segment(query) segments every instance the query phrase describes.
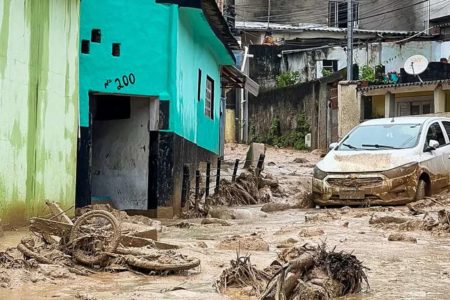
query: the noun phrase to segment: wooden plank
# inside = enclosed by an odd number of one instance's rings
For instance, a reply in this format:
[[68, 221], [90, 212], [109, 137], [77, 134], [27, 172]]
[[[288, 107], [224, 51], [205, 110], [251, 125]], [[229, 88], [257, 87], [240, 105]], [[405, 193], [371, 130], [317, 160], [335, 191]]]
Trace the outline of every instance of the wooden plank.
[[165, 250], [175, 249], [179, 249], [180, 247], [176, 245], [169, 244], [151, 240], [151, 239], [142, 238], [133, 236], [126, 235], [122, 235], [120, 239], [120, 244], [121, 244], [125, 247], [137, 247], [154, 246], [158, 249]]
[[61, 237], [68, 236], [73, 226], [69, 224], [57, 221], [40, 218], [32, 218], [30, 221], [30, 229], [31, 231], [40, 233], [46, 235], [52, 235]]
[[50, 209], [55, 219], [61, 222], [66, 223], [70, 225], [74, 225], [72, 221], [65, 213], [60, 207], [57, 203], [47, 201], [46, 204]]

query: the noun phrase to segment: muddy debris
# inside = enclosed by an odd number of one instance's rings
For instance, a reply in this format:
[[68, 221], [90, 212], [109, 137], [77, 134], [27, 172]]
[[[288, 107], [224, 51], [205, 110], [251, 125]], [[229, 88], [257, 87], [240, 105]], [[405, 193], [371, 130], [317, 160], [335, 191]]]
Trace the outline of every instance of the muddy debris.
[[175, 224], [168, 225], [167, 227], [174, 227], [182, 229], [188, 229], [194, 226], [195, 226], [195, 224], [184, 221], [180, 221], [182, 222], [179, 222]]
[[265, 212], [266, 213], [283, 211], [293, 209], [302, 209], [315, 207], [312, 199], [311, 194], [307, 193], [299, 193], [296, 198], [299, 199], [296, 203], [288, 203], [274, 202], [270, 202], [265, 204], [261, 207], [261, 211]]
[[299, 234], [300, 237], [312, 237], [324, 235], [325, 233], [322, 229], [313, 227], [309, 228], [305, 228], [300, 231]]
[[[87, 209], [83, 211], [74, 222], [63, 213], [59, 215], [64, 217], [55, 222], [55, 215], [49, 219], [37, 218], [32, 218], [30, 228], [32, 235], [23, 238], [17, 246], [0, 253], [0, 272], [5, 273], [12, 278], [19, 278], [23, 281], [39, 282], [49, 279], [74, 278], [78, 276], [85, 276], [98, 272], [140, 271], [144, 273], [165, 274], [177, 273], [198, 267], [201, 261], [196, 258], [188, 257], [171, 250], [161, 250], [173, 248], [173, 246], [146, 238], [124, 234], [120, 227], [124, 223], [118, 220], [137, 220], [127, 217], [121, 212], [117, 219], [111, 211]], [[147, 234], [153, 232], [153, 227], [143, 225], [143, 221], [149, 224], [155, 224], [150, 220], [139, 218], [139, 223], [133, 223], [147, 228], [142, 232]]]
[[222, 178], [218, 192], [206, 200], [208, 204], [210, 206], [226, 205], [229, 206], [253, 205], [270, 202], [273, 193], [280, 194], [278, 181], [271, 179], [262, 177], [258, 177], [251, 172], [243, 172], [237, 177], [235, 183]]
[[299, 241], [293, 238], [288, 238], [277, 245], [277, 248], [290, 248], [294, 245], [299, 242]]
[[[295, 299], [331, 299], [347, 295], [360, 293], [363, 289], [364, 284], [369, 288], [368, 280], [365, 271], [368, 269], [353, 255], [342, 252], [328, 251], [325, 244], [314, 247], [306, 245], [300, 247], [283, 250], [286, 253], [295, 253], [295, 255], [281, 256], [263, 271], [257, 271], [260, 276], [256, 278], [253, 276], [247, 276], [248, 272], [243, 273], [234, 271], [237, 262], [232, 262], [232, 268], [225, 270], [218, 282], [221, 282], [219, 291], [223, 293], [227, 286], [222, 283], [226, 281], [223, 278], [224, 275], [232, 274], [242, 279], [237, 286], [243, 287], [251, 284], [257, 296], [263, 300], [284, 299], [288, 300]], [[256, 272], [253, 268], [251, 272]]]
[[309, 163], [309, 162], [308, 160], [304, 158], [299, 157], [297, 158], [296, 158], [292, 161], [295, 163], [301, 163], [299, 164]]
[[283, 211], [288, 210], [294, 207], [294, 206], [288, 203], [281, 203], [271, 202], [265, 204], [261, 207], [261, 211], [268, 213], [271, 212]]
[[229, 250], [240, 251], [244, 250], [251, 251], [269, 251], [269, 244], [264, 240], [260, 237], [256, 235], [245, 236], [235, 235], [220, 242], [217, 246], [218, 249], [225, 250]]
[[261, 270], [258, 270], [255, 266], [251, 264], [250, 256], [239, 256], [239, 252], [236, 259], [230, 261], [230, 267], [224, 270], [214, 285], [219, 293], [224, 293], [229, 288], [242, 288], [244, 293], [249, 296], [258, 296], [263, 289], [266, 283], [270, 278], [269, 274]]
[[280, 188], [278, 181], [268, 174], [261, 174], [259, 177], [255, 175], [253, 171], [245, 171], [240, 173], [235, 182], [225, 179], [221, 179], [218, 191], [214, 195], [209, 196], [206, 200], [202, 197], [198, 204], [196, 209], [195, 197], [190, 197], [189, 202], [189, 210], [183, 214], [183, 218], [194, 218], [205, 217], [211, 215], [211, 210], [217, 207], [224, 206], [230, 207], [235, 206], [244, 206], [268, 203], [275, 197], [285, 197], [284, 193]]
[[309, 213], [305, 214], [305, 222], [308, 223], [328, 222], [330, 221], [339, 220], [341, 217], [338, 213], [330, 211], [324, 211], [326, 212], [314, 213]]
[[206, 219], [202, 219], [201, 223], [202, 225], [206, 225], [217, 224], [223, 226], [230, 226], [233, 224], [225, 220], [216, 218], [204, 218]]
[[417, 243], [417, 238], [403, 234], [404, 233], [392, 233], [394, 234], [390, 234], [388, 238], [388, 241], [400, 241], [413, 243]]
[[243, 209], [230, 208], [226, 207], [218, 206], [220, 207], [213, 207], [210, 209], [207, 217], [210, 218], [225, 220], [249, 220], [257, 218], [263, 218], [268, 217], [266, 213], [259, 211], [250, 211]]
[[407, 222], [411, 220], [410, 218], [399, 217], [393, 216], [382, 216], [380, 217], [372, 216], [370, 220], [369, 219], [369, 224], [393, 224], [391, 223], [397, 224], [401, 224]]

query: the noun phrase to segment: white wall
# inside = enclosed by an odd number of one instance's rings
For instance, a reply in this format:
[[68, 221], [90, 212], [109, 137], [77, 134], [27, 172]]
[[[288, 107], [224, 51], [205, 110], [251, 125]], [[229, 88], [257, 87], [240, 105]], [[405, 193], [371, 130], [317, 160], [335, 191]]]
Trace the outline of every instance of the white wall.
[[93, 128], [92, 173], [92, 193], [93, 197], [106, 197], [110, 198], [117, 209], [137, 209], [142, 210], [147, 209], [148, 193], [149, 159], [149, 133], [148, 129], [150, 116], [150, 99], [146, 98], [131, 98], [131, 117], [127, 119], [100, 121], [95, 121]]
[[[403, 44], [399, 44], [392, 42], [386, 42], [381, 44], [381, 50], [379, 42], [362, 46], [354, 49], [354, 62], [360, 66], [369, 65], [373, 67], [380, 64], [385, 65], [386, 72], [395, 71], [399, 72], [407, 58], [413, 55], [419, 54], [427, 57], [430, 62], [435, 61], [439, 61], [442, 56], [450, 59], [450, 42], [430, 41], [414, 41]], [[347, 54], [343, 47], [333, 47], [333, 48], [314, 50], [316, 51], [302, 52], [283, 55], [283, 62], [282, 67], [284, 71], [300, 71], [302, 81], [312, 80], [322, 77], [323, 60], [338, 60], [338, 70], [346, 68], [347, 62]], [[286, 69], [286, 61], [288, 66]]]

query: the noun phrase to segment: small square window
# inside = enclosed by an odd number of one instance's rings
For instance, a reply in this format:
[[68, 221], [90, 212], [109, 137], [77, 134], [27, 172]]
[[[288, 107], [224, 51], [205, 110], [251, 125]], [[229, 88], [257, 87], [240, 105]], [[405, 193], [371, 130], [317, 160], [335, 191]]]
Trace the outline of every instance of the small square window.
[[121, 52], [120, 50], [121, 50], [120, 48], [121, 44], [119, 43], [113, 43], [112, 46], [112, 55], [117, 57], [120, 56]]
[[82, 40], [81, 49], [81, 53], [85, 54], [89, 54], [90, 52], [90, 41], [88, 40]]
[[207, 75], [206, 86], [205, 105], [205, 115], [211, 118], [212, 120], [214, 117], [214, 80], [208, 76]]
[[91, 33], [91, 42], [100, 43], [101, 43], [101, 30], [99, 29], [93, 29]]

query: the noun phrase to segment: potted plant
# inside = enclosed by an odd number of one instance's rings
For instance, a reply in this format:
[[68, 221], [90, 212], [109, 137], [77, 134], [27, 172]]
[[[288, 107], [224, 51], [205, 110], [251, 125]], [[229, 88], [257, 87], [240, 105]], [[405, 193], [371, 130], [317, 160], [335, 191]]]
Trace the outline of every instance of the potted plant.
[[363, 87], [367, 87], [369, 84], [369, 82], [374, 82], [375, 80], [375, 70], [371, 67], [367, 65], [366, 65], [361, 68], [361, 72], [360, 79], [362, 88]]

